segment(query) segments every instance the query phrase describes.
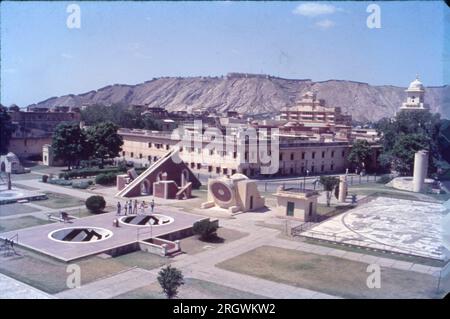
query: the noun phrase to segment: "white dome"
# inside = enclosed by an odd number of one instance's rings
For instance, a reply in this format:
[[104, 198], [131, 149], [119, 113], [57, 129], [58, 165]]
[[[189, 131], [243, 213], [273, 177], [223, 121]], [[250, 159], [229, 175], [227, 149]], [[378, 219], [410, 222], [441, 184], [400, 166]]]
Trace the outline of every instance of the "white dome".
[[408, 88], [408, 91], [420, 91], [424, 90], [424, 88], [422, 82], [421, 83], [417, 77], [415, 80], [411, 82]]

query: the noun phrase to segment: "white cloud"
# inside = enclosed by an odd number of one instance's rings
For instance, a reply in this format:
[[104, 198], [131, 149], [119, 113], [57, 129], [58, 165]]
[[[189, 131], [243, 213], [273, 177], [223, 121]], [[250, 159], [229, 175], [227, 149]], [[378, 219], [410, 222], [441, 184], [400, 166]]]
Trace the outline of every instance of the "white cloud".
[[293, 14], [298, 15], [310, 17], [314, 17], [322, 15], [327, 15], [335, 13], [338, 9], [332, 5], [320, 3], [315, 3], [309, 2], [307, 3], [303, 3], [299, 5], [293, 10]]
[[321, 20], [315, 23], [315, 26], [322, 29], [327, 29], [331, 28], [336, 25], [335, 24], [332, 20], [327, 19]]

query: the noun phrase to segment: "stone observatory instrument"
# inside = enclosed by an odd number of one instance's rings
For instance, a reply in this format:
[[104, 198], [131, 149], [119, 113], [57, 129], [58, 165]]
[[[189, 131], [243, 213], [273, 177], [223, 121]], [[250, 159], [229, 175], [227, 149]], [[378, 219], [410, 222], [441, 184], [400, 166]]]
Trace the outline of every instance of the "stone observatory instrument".
[[222, 177], [214, 179], [210, 179], [208, 182], [208, 201], [201, 205], [202, 208], [210, 208], [216, 206], [227, 210], [231, 213], [252, 211], [264, 207], [264, 199], [260, 194], [257, 188], [257, 184], [246, 176], [238, 173], [228, 177]]

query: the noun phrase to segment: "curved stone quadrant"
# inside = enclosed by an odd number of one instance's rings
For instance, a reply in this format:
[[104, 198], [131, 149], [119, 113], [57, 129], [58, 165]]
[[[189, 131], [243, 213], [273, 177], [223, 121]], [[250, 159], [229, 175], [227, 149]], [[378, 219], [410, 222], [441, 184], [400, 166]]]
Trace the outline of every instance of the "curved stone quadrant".
[[93, 227], [69, 227], [67, 228], [58, 229], [49, 233], [48, 237], [53, 240], [68, 243], [88, 243], [101, 241], [112, 237], [113, 233], [109, 230], [103, 228]]
[[151, 214], [149, 215], [140, 215], [124, 216], [119, 219], [122, 224], [124, 224], [134, 226], [140, 226], [144, 227], [151, 226], [159, 226], [166, 225], [170, 224], [174, 222], [173, 218], [169, 216], [158, 214]]

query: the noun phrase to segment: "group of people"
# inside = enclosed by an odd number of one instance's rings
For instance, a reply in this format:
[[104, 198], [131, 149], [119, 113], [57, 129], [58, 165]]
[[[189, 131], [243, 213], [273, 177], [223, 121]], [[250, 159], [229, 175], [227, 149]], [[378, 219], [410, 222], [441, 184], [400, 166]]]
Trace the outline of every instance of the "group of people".
[[[138, 213], [138, 208], [140, 214], [145, 214], [145, 209], [148, 207], [146, 201], [142, 201], [139, 205], [137, 199], [135, 199], [133, 203], [133, 200], [126, 201], [126, 202], [123, 207], [124, 209], [124, 215], [137, 215]], [[117, 204], [117, 215], [122, 215], [122, 205], [120, 201], [118, 201]], [[150, 204], [151, 213], [153, 213], [155, 204], [153, 198]]]

